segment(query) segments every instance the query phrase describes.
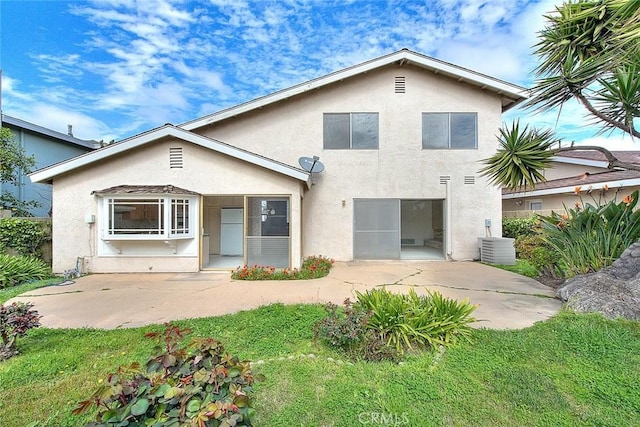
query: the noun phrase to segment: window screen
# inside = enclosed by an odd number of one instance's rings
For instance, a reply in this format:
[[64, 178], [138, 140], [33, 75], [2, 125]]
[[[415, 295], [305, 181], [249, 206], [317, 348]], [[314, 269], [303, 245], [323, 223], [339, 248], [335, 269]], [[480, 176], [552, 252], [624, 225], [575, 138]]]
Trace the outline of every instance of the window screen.
[[477, 113], [422, 113], [422, 145], [423, 149], [473, 149], [477, 148]]
[[324, 149], [377, 149], [379, 145], [379, 120], [378, 113], [324, 113], [323, 131]]

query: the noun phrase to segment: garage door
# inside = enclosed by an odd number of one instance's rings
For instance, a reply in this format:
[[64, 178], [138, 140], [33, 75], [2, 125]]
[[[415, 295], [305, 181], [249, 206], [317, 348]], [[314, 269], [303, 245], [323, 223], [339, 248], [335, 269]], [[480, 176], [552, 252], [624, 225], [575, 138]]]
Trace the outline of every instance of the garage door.
[[400, 204], [398, 199], [354, 199], [354, 259], [400, 259]]

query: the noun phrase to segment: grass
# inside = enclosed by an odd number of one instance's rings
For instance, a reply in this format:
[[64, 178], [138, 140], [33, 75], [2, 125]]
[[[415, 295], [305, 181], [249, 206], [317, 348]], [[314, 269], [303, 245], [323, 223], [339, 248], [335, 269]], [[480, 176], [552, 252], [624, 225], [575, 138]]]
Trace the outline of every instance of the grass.
[[[582, 425], [635, 425], [640, 415], [640, 322], [606, 320], [598, 315], [581, 315], [564, 312], [552, 319], [518, 331], [479, 330], [474, 332], [475, 344], [465, 344], [442, 353], [428, 353], [410, 356], [403, 364], [358, 362], [351, 364], [338, 362], [342, 356], [325, 346], [313, 346], [312, 325], [325, 314], [320, 305], [285, 305], [276, 304], [232, 315], [175, 322], [192, 328], [196, 336], [212, 336], [221, 339], [231, 353], [256, 361], [255, 370], [266, 374], [267, 381], [256, 386], [256, 407], [260, 426], [350, 426], [364, 424], [405, 425], [513, 426]], [[78, 401], [88, 397], [103, 377], [121, 364], [146, 360], [153, 343], [140, 337], [148, 330], [161, 330], [160, 326], [107, 331], [86, 329], [66, 330], [36, 329], [18, 343], [24, 353], [0, 364], [0, 425], [77, 426], [89, 421], [69, 414]]]
[[487, 265], [509, 271], [525, 276], [535, 279], [539, 276], [539, 272], [529, 261], [522, 259], [517, 259], [515, 265], [493, 264], [487, 264]]
[[0, 304], [4, 304], [8, 300], [28, 291], [36, 289], [61, 283], [64, 279], [58, 277], [24, 283], [20, 285], [6, 288], [0, 288]]

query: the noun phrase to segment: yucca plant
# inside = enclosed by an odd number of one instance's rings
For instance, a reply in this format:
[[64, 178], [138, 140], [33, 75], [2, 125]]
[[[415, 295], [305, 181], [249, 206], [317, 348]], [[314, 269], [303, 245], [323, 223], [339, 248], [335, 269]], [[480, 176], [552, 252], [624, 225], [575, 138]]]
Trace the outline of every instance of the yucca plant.
[[521, 131], [519, 121], [515, 121], [509, 129], [504, 127], [499, 130], [499, 148], [495, 154], [482, 162], [487, 165], [479, 171], [482, 176], [487, 176], [491, 183], [516, 189], [532, 187], [537, 183], [545, 180], [543, 171], [550, 166], [554, 151], [550, 149], [557, 141], [550, 130], [541, 131], [530, 129], [526, 125]]
[[544, 216], [540, 218], [543, 231], [543, 238], [557, 253], [568, 277], [597, 271], [613, 263], [622, 253], [629, 246], [640, 238], [640, 210], [634, 211], [638, 201], [639, 191], [635, 191], [620, 202], [613, 200], [601, 206], [587, 204], [583, 206], [579, 204], [574, 208], [566, 208], [564, 213], [553, 212], [551, 216]]
[[14, 286], [28, 281], [45, 279], [51, 276], [51, 272], [49, 266], [40, 259], [33, 257], [0, 255], [0, 288], [4, 288]]

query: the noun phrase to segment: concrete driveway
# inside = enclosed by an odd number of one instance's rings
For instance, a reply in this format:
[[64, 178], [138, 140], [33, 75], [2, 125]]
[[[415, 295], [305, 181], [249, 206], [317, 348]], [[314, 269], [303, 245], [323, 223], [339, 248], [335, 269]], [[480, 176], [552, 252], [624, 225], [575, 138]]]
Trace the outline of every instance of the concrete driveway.
[[72, 284], [42, 288], [28, 292], [9, 301], [31, 301], [43, 317], [41, 323], [45, 326], [55, 328], [69, 328], [88, 327], [109, 329], [127, 327], [135, 327], [181, 319], [222, 315], [278, 302], [288, 304], [333, 302], [340, 305], [347, 297], [354, 299], [354, 291], [365, 291], [384, 284], [389, 290], [406, 293], [412, 286], [418, 294], [435, 289], [450, 298], [467, 299], [479, 306], [474, 313], [478, 321], [475, 326], [497, 329], [520, 329], [549, 318], [559, 311], [562, 302], [554, 298], [555, 291], [534, 280], [475, 262], [415, 261], [360, 261], [355, 262], [337, 262], [328, 277], [306, 281], [233, 281], [229, 272], [116, 274], [94, 274], [77, 279]]

